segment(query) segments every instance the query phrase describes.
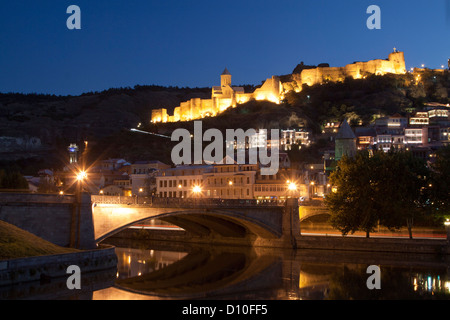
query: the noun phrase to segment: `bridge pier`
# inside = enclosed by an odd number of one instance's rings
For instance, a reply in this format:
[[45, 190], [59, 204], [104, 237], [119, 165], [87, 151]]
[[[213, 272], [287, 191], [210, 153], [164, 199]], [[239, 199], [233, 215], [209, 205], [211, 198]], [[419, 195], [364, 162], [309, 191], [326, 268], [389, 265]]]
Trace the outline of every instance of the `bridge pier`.
[[297, 249], [297, 237], [300, 236], [300, 227], [299, 210], [298, 199], [294, 198], [290, 198], [286, 200], [284, 211], [282, 218], [282, 236], [281, 238], [286, 245], [294, 249]]

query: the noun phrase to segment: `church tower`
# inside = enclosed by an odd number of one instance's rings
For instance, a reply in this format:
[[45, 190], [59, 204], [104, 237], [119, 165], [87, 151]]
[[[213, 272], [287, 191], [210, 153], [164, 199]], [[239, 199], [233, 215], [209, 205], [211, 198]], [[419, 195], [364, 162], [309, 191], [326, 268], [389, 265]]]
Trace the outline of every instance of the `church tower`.
[[346, 119], [342, 124], [338, 133], [335, 138], [335, 160], [338, 161], [345, 155], [349, 157], [352, 157], [356, 155], [356, 141], [357, 139]]
[[226, 67], [221, 75], [221, 86], [223, 87], [227, 85], [231, 86], [231, 75], [229, 71], [228, 71]]

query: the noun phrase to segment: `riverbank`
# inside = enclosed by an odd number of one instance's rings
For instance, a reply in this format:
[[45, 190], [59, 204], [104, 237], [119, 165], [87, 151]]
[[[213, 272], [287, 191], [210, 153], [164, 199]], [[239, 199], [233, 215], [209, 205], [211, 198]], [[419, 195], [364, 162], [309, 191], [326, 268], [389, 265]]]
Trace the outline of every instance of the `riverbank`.
[[4, 260], [31, 257], [36, 256], [57, 254], [72, 253], [79, 252], [79, 250], [72, 248], [67, 248], [56, 245], [37, 236], [31, 233], [17, 227], [9, 223], [0, 220], [0, 261]]
[[101, 245], [97, 249], [89, 250], [81, 250], [70, 248], [61, 247], [53, 244], [26, 231], [4, 222], [0, 220], [0, 286], [3, 286], [27, 282], [47, 280], [55, 278], [68, 277], [67, 268], [71, 265], [75, 265], [79, 266], [82, 274], [109, 269], [116, 268], [117, 264], [117, 258], [115, 252], [115, 248], [112, 246]]
[[[419, 239], [397, 238], [371, 238], [343, 236], [329, 236], [325, 235], [298, 235], [294, 242], [297, 249], [329, 250], [338, 251], [373, 252], [405, 253], [418, 254], [450, 255], [450, 247], [448, 243], [445, 239]], [[212, 239], [191, 237], [186, 231], [163, 230], [133, 229], [129, 228], [122, 231], [111, 238], [138, 240], [147, 240], [163, 242], [198, 243], [210, 243]]]

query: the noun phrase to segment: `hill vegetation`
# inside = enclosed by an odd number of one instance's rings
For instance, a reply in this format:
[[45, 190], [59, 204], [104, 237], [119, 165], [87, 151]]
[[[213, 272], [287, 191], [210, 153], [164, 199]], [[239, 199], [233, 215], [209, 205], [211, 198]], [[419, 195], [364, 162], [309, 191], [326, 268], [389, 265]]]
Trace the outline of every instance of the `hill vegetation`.
[[[54, 168], [62, 166], [67, 155], [67, 144], [75, 142], [82, 146], [84, 139], [89, 141], [91, 159], [114, 157], [124, 158], [130, 161], [156, 159], [170, 163], [170, 151], [173, 143], [167, 138], [128, 131], [141, 123], [140, 129], [169, 136], [177, 128], [182, 127], [192, 131], [193, 121], [153, 125], [149, 121], [152, 109], [164, 107], [170, 112], [181, 102], [195, 97], [210, 98], [210, 88], [186, 88], [151, 86], [136, 86], [132, 88], [120, 88], [97, 92], [91, 92], [78, 96], [62, 96], [30, 94], [26, 95], [14, 93], [0, 95], [0, 136], [11, 136], [20, 137], [35, 136], [42, 140], [42, 149], [14, 153], [15, 158], [11, 160], [21, 165], [43, 168]], [[250, 101], [233, 109], [229, 109], [216, 117], [203, 119], [203, 131], [209, 128], [228, 129], [308, 127], [318, 136], [327, 122], [338, 122], [346, 118], [350, 120], [351, 125], [368, 125], [378, 117], [399, 113], [404, 115], [421, 109], [426, 102], [449, 103], [450, 76], [448, 71], [440, 72], [426, 70], [419, 73], [409, 73], [402, 75], [369, 76], [365, 79], [356, 79], [348, 78], [341, 82], [333, 82], [303, 87], [301, 92], [292, 91], [286, 94], [284, 101], [278, 105], [265, 101]], [[8, 153], [3, 153], [2, 158], [7, 159]], [[247, 86], [247, 90], [253, 90], [254, 86]], [[27, 160], [23, 162], [18, 155]]]
[[23, 230], [3, 221], [0, 221], [0, 260], [14, 259], [19, 258], [44, 255], [59, 254], [76, 252], [80, 250], [61, 247], [53, 244], [24, 230]]

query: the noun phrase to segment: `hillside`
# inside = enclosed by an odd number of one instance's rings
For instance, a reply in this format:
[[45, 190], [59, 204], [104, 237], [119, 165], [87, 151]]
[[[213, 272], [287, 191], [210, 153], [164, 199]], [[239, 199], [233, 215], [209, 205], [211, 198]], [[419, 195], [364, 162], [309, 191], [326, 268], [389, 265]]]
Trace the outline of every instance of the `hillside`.
[[61, 160], [66, 154], [66, 149], [69, 144], [75, 142], [79, 144], [86, 140], [91, 142], [117, 134], [123, 128], [136, 127], [138, 123], [148, 121], [152, 108], [167, 107], [174, 107], [184, 100], [199, 96], [206, 97], [210, 94], [210, 88], [180, 88], [153, 86], [136, 86], [132, 88], [126, 88], [112, 89], [101, 92], [88, 93], [78, 96], [62, 96], [12, 93], [6, 94], [0, 94], [0, 167], [2, 166], [1, 160], [6, 161], [24, 163], [19, 159], [26, 159], [28, 164], [43, 162], [38, 159], [44, 159], [51, 167], [61, 165]]
[[[170, 151], [174, 144], [169, 139], [128, 131], [142, 122], [141, 129], [170, 136], [177, 127], [184, 127], [192, 131], [193, 122], [162, 123], [155, 125], [149, 123], [152, 108], [167, 107], [169, 113], [181, 102], [193, 97], [210, 98], [210, 88], [179, 88], [152, 86], [137, 86], [133, 88], [110, 89], [106, 91], [84, 94], [80, 96], [64, 96], [5, 94], [0, 94], [0, 160], [12, 160], [21, 167], [27, 167], [28, 172], [40, 167], [54, 168], [63, 165], [63, 160], [67, 155], [67, 144], [75, 142], [81, 144], [85, 140], [89, 141], [91, 161], [102, 158], [115, 157], [125, 158], [130, 161], [156, 159], [170, 163]], [[426, 70], [416, 74], [373, 76], [356, 80], [348, 78], [343, 82], [331, 82], [310, 87], [304, 86], [301, 92], [292, 91], [286, 94], [284, 102], [279, 105], [264, 101], [250, 101], [233, 109], [229, 109], [216, 117], [203, 119], [203, 129], [216, 128], [224, 130], [228, 128], [282, 128], [302, 126], [312, 129], [315, 134], [320, 134], [325, 123], [341, 121], [345, 118], [350, 119], [351, 125], [368, 125], [377, 117], [399, 113], [404, 115], [421, 109], [426, 102], [449, 103], [450, 76], [448, 71], [440, 72]], [[4, 139], [11, 136], [23, 138], [22, 145]], [[35, 147], [26, 137], [37, 137], [41, 143]]]
[[0, 260], [12, 259], [26, 257], [45, 255], [69, 253], [79, 251], [75, 249], [66, 248], [55, 245], [26, 231], [0, 220]]

